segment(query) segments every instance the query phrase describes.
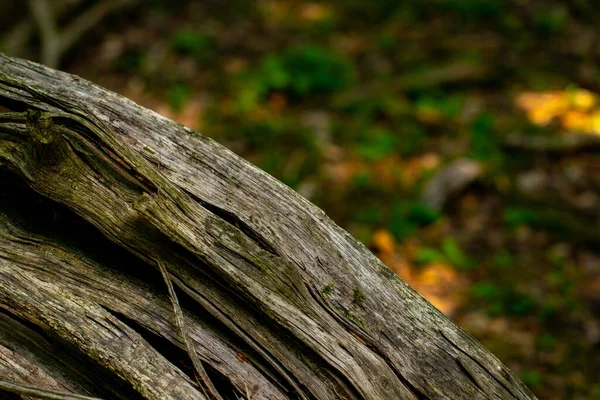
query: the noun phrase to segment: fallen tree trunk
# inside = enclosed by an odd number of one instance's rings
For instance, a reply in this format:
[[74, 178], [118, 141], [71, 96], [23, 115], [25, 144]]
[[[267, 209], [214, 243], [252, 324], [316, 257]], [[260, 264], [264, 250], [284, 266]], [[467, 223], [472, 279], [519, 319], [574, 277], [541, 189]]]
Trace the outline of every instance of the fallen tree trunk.
[[492, 355], [405, 284], [362, 245], [301, 196], [215, 142], [78, 77], [0, 54], [0, 104], [13, 112], [0, 114], [0, 377], [9, 382], [50, 390], [107, 398], [188, 399], [208, 398], [241, 399], [533, 399], [531, 392]]

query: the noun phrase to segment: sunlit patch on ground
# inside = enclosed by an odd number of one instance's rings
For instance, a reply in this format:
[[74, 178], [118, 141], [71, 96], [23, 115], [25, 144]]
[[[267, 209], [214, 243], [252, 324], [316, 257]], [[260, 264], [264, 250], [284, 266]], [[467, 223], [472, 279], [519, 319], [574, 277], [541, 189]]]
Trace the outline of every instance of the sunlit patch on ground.
[[560, 126], [569, 131], [581, 133], [589, 133], [600, 134], [600, 108], [598, 104], [598, 95], [592, 92], [582, 89], [568, 89], [563, 91], [533, 92], [525, 92], [516, 97], [516, 104], [526, 112], [528, 118], [532, 123], [543, 126], [555, 122], [559, 122]]

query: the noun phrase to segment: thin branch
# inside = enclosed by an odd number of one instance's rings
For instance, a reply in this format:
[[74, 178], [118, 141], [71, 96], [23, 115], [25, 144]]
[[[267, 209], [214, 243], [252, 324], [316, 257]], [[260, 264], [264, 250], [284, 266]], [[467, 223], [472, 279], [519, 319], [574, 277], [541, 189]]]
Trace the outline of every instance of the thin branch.
[[69, 49], [88, 31], [93, 28], [108, 14], [120, 8], [133, 4], [134, 0], [107, 0], [96, 3], [95, 5], [78, 16], [67, 26], [63, 30], [60, 36], [61, 42], [61, 51], [65, 52]]
[[40, 35], [40, 39], [42, 51], [41, 58], [43, 64], [52, 68], [56, 68], [58, 64], [62, 52], [59, 33], [58, 33], [54, 16], [50, 7], [46, 0], [29, 0], [29, 8], [34, 20], [38, 27]]
[[[26, 16], [24, 19], [15, 24], [13, 28], [3, 36], [2, 48], [6, 53], [26, 58], [28, 43], [32, 35], [36, 34], [36, 23]], [[79, 5], [84, 0], [70, 0], [51, 3], [52, 5], [53, 15], [55, 20], [59, 20], [66, 10], [71, 9]]]
[[[217, 400], [223, 400], [214, 386], [196, 353], [195, 349], [190, 340], [185, 323], [184, 317], [169, 274], [165, 266], [159, 261], [158, 264], [160, 270], [163, 278], [167, 286], [169, 294], [175, 313], [176, 323], [180, 331], [181, 336], [196, 373], [197, 379], [205, 385], [213, 398]], [[201, 385], [203, 391], [205, 386]]]
[[[53, 68], [57, 67], [63, 54], [76, 44], [85, 33], [97, 26], [105, 16], [121, 8], [133, 4], [138, 0], [106, 0], [97, 2], [90, 8], [78, 16], [59, 32], [56, 21], [65, 9], [58, 4], [53, 9], [47, 0], [29, 0], [29, 9], [38, 28], [42, 50], [41, 59], [44, 64]], [[20, 34], [16, 38], [23, 46], [31, 32], [31, 26], [26, 20], [19, 29], [15, 30], [14, 34]], [[74, 0], [75, 5], [81, 0]], [[13, 44], [11, 48], [18, 47]]]

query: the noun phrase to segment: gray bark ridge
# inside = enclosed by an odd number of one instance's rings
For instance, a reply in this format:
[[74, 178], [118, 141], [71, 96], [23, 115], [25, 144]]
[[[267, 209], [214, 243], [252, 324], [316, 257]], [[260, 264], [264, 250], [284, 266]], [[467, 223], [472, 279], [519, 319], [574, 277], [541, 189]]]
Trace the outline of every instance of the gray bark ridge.
[[[380, 399], [532, 399], [536, 398], [502, 363], [403, 282], [360, 243], [335, 224], [321, 210], [277, 180], [210, 139], [81, 78], [0, 54], [0, 104], [17, 112], [0, 114], [0, 168], [35, 190], [35, 195], [19, 188], [21, 195], [35, 196], [83, 221], [90, 231], [100, 232], [98, 244], [119, 257], [94, 256], [81, 244], [51, 230], [42, 235], [32, 232], [19, 213], [7, 214], [0, 232], [6, 239], [0, 247], [0, 272], [3, 281], [0, 308], [16, 321], [35, 325], [44, 335], [58, 337], [88, 364], [111, 372], [142, 398], [205, 398], [204, 383], [192, 380], [188, 361], [175, 361], [169, 351], [186, 353], [163, 287], [153, 284], [160, 262], [179, 291], [187, 327], [197, 354], [223, 398]], [[65, 366], [61, 378], [52, 377], [65, 388], [82, 387], [90, 394], [107, 393], [70, 374]], [[61, 258], [46, 248], [60, 249]], [[56, 306], [45, 304], [58, 296]], [[26, 295], [34, 289], [39, 299]]]

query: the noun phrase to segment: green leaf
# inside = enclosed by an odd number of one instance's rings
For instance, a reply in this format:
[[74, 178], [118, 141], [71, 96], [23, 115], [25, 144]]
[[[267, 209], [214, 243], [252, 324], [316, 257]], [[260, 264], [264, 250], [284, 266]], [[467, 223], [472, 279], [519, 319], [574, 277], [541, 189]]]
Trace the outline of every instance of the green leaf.
[[444, 261], [445, 257], [443, 253], [436, 249], [428, 247], [420, 247], [417, 252], [415, 259], [416, 262], [422, 264], [426, 264], [435, 262]]
[[523, 383], [528, 386], [532, 388], [539, 387], [542, 383], [542, 379], [540, 373], [534, 370], [527, 370], [522, 372], [521, 371], [520, 377]]
[[240, 83], [242, 90], [246, 86], [252, 86], [261, 98], [265, 98], [270, 92], [277, 91], [284, 92], [292, 98], [302, 99], [320, 93], [332, 93], [348, 87], [354, 78], [355, 72], [352, 62], [328, 49], [314, 45], [303, 45], [289, 48], [279, 54], [270, 54], [263, 59], [258, 68], [250, 71], [241, 78]]
[[490, 161], [490, 159], [499, 158], [501, 154], [500, 145], [493, 129], [494, 122], [491, 114], [487, 113], [483, 113], [474, 119], [470, 126], [470, 153], [471, 157], [479, 160]]
[[503, 220], [509, 227], [513, 229], [517, 228], [522, 225], [527, 225], [534, 226], [538, 221], [538, 216], [533, 210], [526, 208], [510, 207], [504, 210], [503, 216]]
[[373, 128], [366, 133], [364, 138], [357, 149], [357, 151], [360, 156], [368, 161], [376, 161], [382, 159], [395, 153], [396, 137], [394, 132], [385, 129]]
[[471, 267], [473, 263], [462, 250], [458, 244], [454, 239], [450, 238], [445, 238], [442, 244], [442, 249], [443, 253], [449, 262], [453, 265], [457, 267], [465, 269]]
[[184, 29], [176, 32], [173, 35], [170, 39], [170, 46], [172, 50], [180, 54], [184, 54], [192, 56], [199, 62], [204, 61], [209, 61], [215, 57], [215, 40], [214, 36], [207, 34], [199, 33], [192, 30]]
[[170, 87], [167, 94], [168, 98], [169, 105], [174, 112], [180, 112], [183, 108], [189, 99], [192, 93], [191, 87], [181, 84], [175, 84]]
[[436, 210], [425, 205], [421, 203], [414, 203], [411, 208], [409, 214], [409, 219], [414, 222], [420, 225], [428, 225], [438, 220], [441, 215], [440, 211]]
[[489, 300], [493, 300], [497, 299], [500, 295], [500, 291], [499, 287], [495, 284], [490, 282], [484, 282], [479, 282], [473, 285], [471, 291], [473, 297], [475, 298]]

